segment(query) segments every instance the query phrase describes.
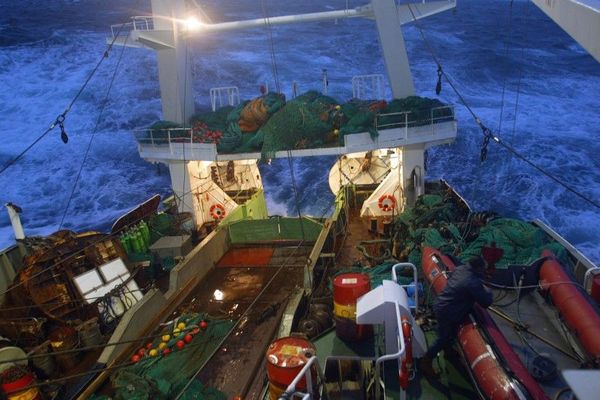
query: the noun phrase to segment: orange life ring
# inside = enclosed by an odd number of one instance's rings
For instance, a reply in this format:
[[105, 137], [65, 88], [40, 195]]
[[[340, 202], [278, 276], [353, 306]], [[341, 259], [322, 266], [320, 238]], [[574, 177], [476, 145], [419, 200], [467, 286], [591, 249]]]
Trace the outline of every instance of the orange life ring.
[[216, 203], [218, 204], [214, 204], [211, 206], [209, 211], [212, 218], [216, 220], [219, 220], [224, 218], [226, 214], [225, 207], [224, 209], [223, 205]]
[[378, 200], [378, 206], [382, 211], [387, 212], [394, 210], [396, 207], [396, 200], [394, 196], [389, 194], [383, 194]]
[[406, 390], [408, 388], [411, 378], [413, 365], [412, 348], [412, 327], [407, 317], [402, 317], [402, 333], [404, 338], [405, 348], [405, 355], [403, 360], [399, 360], [401, 365], [399, 369], [399, 383], [402, 388]]

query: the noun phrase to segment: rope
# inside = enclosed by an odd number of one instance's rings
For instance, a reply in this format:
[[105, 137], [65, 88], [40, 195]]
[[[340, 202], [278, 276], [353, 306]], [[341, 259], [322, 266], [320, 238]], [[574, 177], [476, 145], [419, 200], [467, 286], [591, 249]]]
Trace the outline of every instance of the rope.
[[100, 124], [101, 118], [108, 102], [109, 96], [117, 74], [126, 46], [125, 46], [129, 37], [129, 33], [128, 33], [116, 64], [113, 73], [100, 109], [89, 141], [82, 161], [76, 177], [60, 222], [58, 230], [61, 230], [75, 192], [85, 164], [87, 160], [95, 135]]
[[45, 131], [17, 156], [4, 165], [0, 171], [1, 174], [18, 161], [32, 148], [57, 126], [61, 127], [61, 137], [64, 143], [68, 142], [68, 138], [64, 129], [64, 122], [67, 115], [71, 110], [72, 107], [89, 83], [105, 59], [107, 58], [122, 30], [127, 23], [125, 21], [120, 27], [100, 59], [95, 66], [77, 93], [66, 108]]
[[435, 52], [426, 38], [422, 29], [418, 23], [414, 13], [409, 3], [406, 3], [413, 17], [413, 19], [432, 57], [445, 78], [461, 102], [472, 116], [476, 123], [481, 128], [484, 138], [484, 142], [482, 146], [481, 157], [484, 161], [487, 154], [487, 145], [491, 139], [496, 143], [510, 152], [515, 157], [521, 160], [569, 191], [592, 205], [600, 209], [600, 204], [587, 196], [579, 192], [558, 178], [556, 177], [522, 155], [510, 145], [502, 141], [497, 135], [493, 135], [492, 131], [484, 125], [480, 119], [466, 101], [442, 67], [438, 60]]

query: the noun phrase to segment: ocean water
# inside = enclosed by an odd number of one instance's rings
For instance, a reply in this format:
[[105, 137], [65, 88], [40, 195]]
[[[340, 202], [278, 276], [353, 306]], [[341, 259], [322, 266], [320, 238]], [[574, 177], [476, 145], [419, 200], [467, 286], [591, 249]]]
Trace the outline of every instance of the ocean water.
[[[435, 98], [436, 66], [418, 31], [421, 27], [450, 78], [482, 121], [522, 154], [597, 203], [600, 196], [600, 65], [529, 1], [461, 0], [457, 9], [402, 27], [418, 94]], [[169, 195], [169, 179], [166, 168], [159, 169], [139, 158], [131, 131], [161, 118], [157, 68], [151, 50], [114, 48], [69, 113], [64, 124], [71, 140], [63, 145], [58, 128], [51, 132], [19, 161], [0, 175], [0, 203], [13, 202], [23, 208], [22, 220], [27, 234], [49, 234], [59, 228], [79, 169], [82, 173], [62, 226], [76, 230], [90, 229], [107, 230], [117, 217], [155, 193]], [[0, 0], [0, 165], [5, 165], [41, 134], [67, 106], [102, 55], [111, 24], [123, 23], [132, 15], [148, 14], [147, 0], [24, 0], [19, 2]], [[456, 105], [460, 133], [454, 144], [429, 150], [427, 177], [448, 179], [476, 210], [494, 210], [506, 216], [544, 220], [596, 263], [600, 263], [600, 211], [491, 143], [487, 161], [479, 162], [482, 133], [445, 81], [440, 99]], [[290, 97], [293, 80], [301, 91], [321, 88], [322, 69], [328, 69], [329, 94], [344, 102], [351, 97], [351, 76], [385, 72], [373, 21], [355, 19], [271, 28], [279, 88]], [[261, 83], [276, 88], [268, 31], [264, 28], [223, 35], [200, 35], [191, 43], [196, 107], [207, 108], [210, 87], [236, 85], [244, 98], [258, 95]], [[303, 214], [327, 215], [333, 195], [329, 193], [326, 174], [335, 159], [325, 157], [293, 160], [293, 168]], [[291, 186], [291, 172], [287, 160], [276, 160], [271, 166], [261, 166], [271, 214], [297, 214]], [[263, 17], [259, 1], [210, 0], [204, 8], [214, 21]], [[291, 2], [267, 0], [265, 10], [269, 15], [344, 9], [346, 0]], [[0, 249], [14, 241], [7, 213], [0, 211]], [[108, 86], [114, 75], [114, 83], [107, 97]], [[364, 3], [351, 0], [350, 8]], [[89, 144], [89, 156], [81, 167]]]

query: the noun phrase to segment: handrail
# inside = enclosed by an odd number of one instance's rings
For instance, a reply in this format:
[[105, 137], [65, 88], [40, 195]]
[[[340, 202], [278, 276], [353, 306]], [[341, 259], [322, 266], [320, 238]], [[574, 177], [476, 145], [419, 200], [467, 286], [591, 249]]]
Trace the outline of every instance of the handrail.
[[[396, 269], [402, 267], [402, 268], [409, 267], [413, 269], [414, 291], [414, 295], [415, 313], [419, 312], [418, 311], [418, 274], [417, 269], [415, 265], [411, 263], [398, 263], [392, 266], [392, 277], [393, 281], [397, 283], [398, 279]], [[401, 285], [401, 287], [407, 287], [411, 285]]]
[[584, 275], [583, 283], [583, 287], [586, 292], [588, 291], [588, 281], [590, 277], [590, 275], [594, 275], [600, 273], [600, 267], [595, 266], [592, 268], [587, 269]]
[[114, 24], [110, 26], [111, 32], [113, 39], [116, 35], [116, 33], [120, 35], [126, 35], [133, 31], [149, 31], [154, 29], [154, 16], [132, 16], [130, 22], [118, 24]]
[[395, 359], [399, 359], [403, 355], [405, 351], [405, 345], [404, 338], [402, 333], [401, 316], [400, 306], [399, 303], [395, 303], [396, 307], [397, 330], [398, 346], [399, 348], [397, 352], [389, 354], [386, 354], [378, 358], [375, 363], [375, 375], [377, 380], [376, 385], [376, 399], [380, 399], [380, 386], [379, 382], [380, 370], [380, 366], [383, 362]]
[[[323, 383], [324, 381], [323, 373], [319, 365], [317, 356], [312, 356], [288, 386], [285, 391], [285, 392], [280, 395], [279, 400], [288, 400], [297, 393], [302, 396], [302, 400], [310, 399], [313, 393], [312, 376], [310, 372], [311, 367], [316, 364], [316, 368], [318, 372], [319, 377]], [[306, 378], [307, 388], [307, 393], [296, 392], [296, 387], [297, 385], [303, 377]], [[323, 397], [327, 398], [326, 392], [324, 390]]]

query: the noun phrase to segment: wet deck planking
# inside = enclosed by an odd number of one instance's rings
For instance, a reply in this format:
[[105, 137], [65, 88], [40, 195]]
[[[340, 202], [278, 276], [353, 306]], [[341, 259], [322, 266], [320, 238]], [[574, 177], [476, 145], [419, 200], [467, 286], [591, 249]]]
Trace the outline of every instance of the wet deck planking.
[[[177, 314], [189, 312], [204, 312], [214, 317], [229, 318], [235, 320], [243, 318], [215, 355], [209, 361], [197, 377], [202, 383], [219, 389], [230, 398], [237, 395], [244, 396], [253, 380], [257, 374], [266, 373], [260, 368], [267, 346], [271, 341], [278, 327], [280, 319], [290, 294], [296, 286], [301, 286], [303, 281], [303, 269], [311, 250], [308, 246], [291, 246], [272, 248], [235, 248], [230, 250], [207, 277], [183, 302], [185, 306], [177, 310]], [[248, 308], [277, 272], [273, 281], [248, 312]], [[265, 265], [269, 249], [272, 255]], [[222, 300], [217, 293], [217, 289], [222, 295]], [[252, 257], [244, 256], [253, 253]], [[255, 265], [257, 261], [263, 265]]]

